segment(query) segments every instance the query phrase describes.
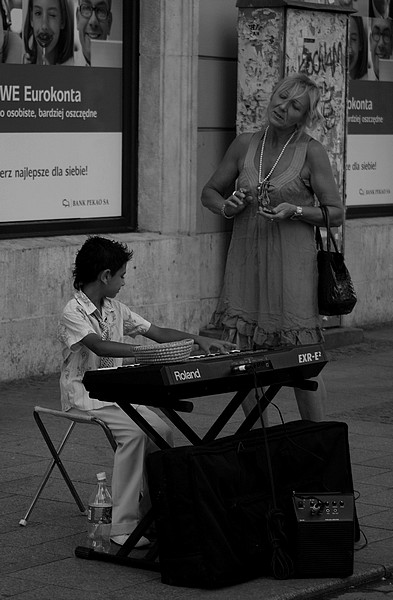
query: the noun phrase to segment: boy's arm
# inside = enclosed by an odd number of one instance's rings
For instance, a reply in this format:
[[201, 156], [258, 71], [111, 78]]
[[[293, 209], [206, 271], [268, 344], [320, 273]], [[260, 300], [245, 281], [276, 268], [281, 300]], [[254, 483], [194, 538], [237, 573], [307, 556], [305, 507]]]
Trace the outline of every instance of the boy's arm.
[[101, 357], [129, 358], [134, 356], [133, 345], [125, 343], [106, 340], [102, 340], [98, 334], [90, 333], [83, 338], [80, 343], [82, 344], [97, 355]]
[[217, 350], [221, 353], [226, 353], [238, 347], [235, 344], [225, 341], [209, 337], [191, 334], [183, 331], [170, 328], [159, 327], [153, 324], [152, 324], [147, 332], [143, 336], [159, 343], [178, 341], [188, 338], [192, 338], [197, 345], [207, 354]]

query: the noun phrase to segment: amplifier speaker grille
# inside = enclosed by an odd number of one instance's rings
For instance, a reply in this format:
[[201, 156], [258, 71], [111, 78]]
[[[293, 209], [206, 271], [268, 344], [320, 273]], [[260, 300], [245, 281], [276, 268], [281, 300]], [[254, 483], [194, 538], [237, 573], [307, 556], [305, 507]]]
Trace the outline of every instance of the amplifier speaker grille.
[[293, 497], [296, 519], [295, 546], [294, 558], [295, 566], [295, 573], [297, 577], [345, 577], [353, 574], [354, 552], [354, 499], [352, 494], [297, 494]]

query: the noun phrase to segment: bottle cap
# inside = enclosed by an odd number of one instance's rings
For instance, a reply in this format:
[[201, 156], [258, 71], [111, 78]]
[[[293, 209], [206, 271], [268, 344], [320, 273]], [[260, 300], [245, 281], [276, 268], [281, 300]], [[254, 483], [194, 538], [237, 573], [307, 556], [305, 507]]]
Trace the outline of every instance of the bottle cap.
[[98, 481], [101, 481], [106, 479], [106, 474], [105, 472], [101, 472], [97, 474], [97, 477]]

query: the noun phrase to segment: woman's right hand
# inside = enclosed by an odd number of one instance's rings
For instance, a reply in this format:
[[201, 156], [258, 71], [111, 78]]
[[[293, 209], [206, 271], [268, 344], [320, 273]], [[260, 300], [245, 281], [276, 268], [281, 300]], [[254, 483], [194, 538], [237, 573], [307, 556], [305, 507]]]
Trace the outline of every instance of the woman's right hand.
[[223, 205], [225, 213], [227, 217], [234, 217], [245, 209], [247, 205], [251, 202], [252, 198], [251, 194], [243, 188], [238, 189], [240, 190], [235, 190], [225, 201]]

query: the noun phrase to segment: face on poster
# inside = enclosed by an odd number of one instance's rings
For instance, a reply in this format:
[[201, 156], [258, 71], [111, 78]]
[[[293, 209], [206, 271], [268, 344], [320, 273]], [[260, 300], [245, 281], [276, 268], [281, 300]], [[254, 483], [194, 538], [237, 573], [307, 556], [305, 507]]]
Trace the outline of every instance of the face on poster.
[[122, 35], [123, 25], [122, 0], [15, 0], [1, 3], [1, 18], [0, 44], [2, 51], [0, 90], [0, 125], [3, 143], [0, 152], [0, 178], [2, 186], [2, 206], [0, 221], [4, 223], [40, 220], [109, 217], [121, 216], [122, 146], [123, 127], [122, 118], [123, 77], [122, 70]]

